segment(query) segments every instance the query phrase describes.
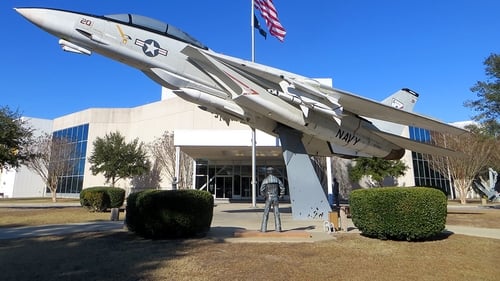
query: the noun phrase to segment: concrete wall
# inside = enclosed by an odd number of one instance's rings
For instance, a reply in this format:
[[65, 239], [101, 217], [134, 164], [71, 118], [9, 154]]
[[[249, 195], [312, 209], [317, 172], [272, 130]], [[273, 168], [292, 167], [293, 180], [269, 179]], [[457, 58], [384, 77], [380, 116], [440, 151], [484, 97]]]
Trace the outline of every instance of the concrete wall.
[[[14, 169], [6, 171], [2, 171], [0, 174], [0, 193], [3, 193], [3, 197], [8, 198], [35, 197], [40, 197], [45, 195], [45, 183], [39, 175], [23, 166], [16, 170]], [[40, 119], [39, 118], [23, 117], [31, 128], [33, 128], [33, 136], [37, 137], [45, 133], [52, 133], [52, 120]]]
[[[127, 142], [137, 138], [147, 144], [162, 136], [165, 131], [188, 130], [220, 130], [224, 131], [231, 130], [245, 130], [250, 131], [249, 127], [243, 124], [236, 122], [231, 122], [229, 126], [224, 122], [221, 121], [212, 114], [201, 110], [196, 105], [187, 102], [177, 97], [173, 97], [156, 102], [133, 108], [93, 108], [71, 114], [55, 119], [53, 129], [55, 131], [88, 123], [89, 130], [83, 188], [105, 184], [105, 178], [100, 174], [95, 176], [90, 172], [88, 158], [91, 154], [93, 150], [93, 143], [97, 137], [104, 137], [106, 134], [117, 131], [124, 135]], [[117, 187], [129, 188], [129, 181], [121, 181], [117, 183]], [[169, 186], [169, 182], [162, 182], [162, 185]]]

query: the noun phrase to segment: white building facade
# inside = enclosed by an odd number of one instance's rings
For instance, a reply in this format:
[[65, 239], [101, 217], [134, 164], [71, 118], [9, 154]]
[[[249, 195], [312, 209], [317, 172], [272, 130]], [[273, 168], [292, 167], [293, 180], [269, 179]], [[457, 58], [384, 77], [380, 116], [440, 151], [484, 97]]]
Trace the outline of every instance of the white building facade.
[[[42, 197], [45, 196], [46, 190], [44, 181], [34, 172], [30, 170], [25, 166], [22, 166], [17, 169], [4, 170], [0, 171], [0, 198], [38, 197]], [[45, 133], [51, 133], [53, 121], [49, 120], [34, 118], [23, 117], [28, 125], [34, 130], [33, 133], [34, 137], [39, 136]]]
[[[232, 122], [228, 125], [212, 114], [202, 110], [196, 105], [185, 101], [175, 96], [170, 95], [164, 91], [161, 101], [132, 108], [109, 108], [89, 109], [57, 118], [53, 122], [53, 131], [55, 135], [60, 135], [72, 139], [76, 138], [80, 149], [81, 162], [76, 169], [78, 173], [69, 176], [61, 181], [61, 185], [58, 192], [62, 196], [76, 196], [82, 188], [105, 185], [105, 178], [100, 174], [93, 176], [88, 159], [93, 150], [93, 143], [96, 138], [102, 137], [112, 132], [118, 132], [124, 136], [127, 142], [136, 138], [148, 145], [167, 131], [173, 133], [175, 145], [195, 160], [195, 182], [187, 188], [195, 187], [210, 190], [216, 197], [225, 198], [249, 198], [250, 179], [251, 175], [246, 172], [251, 168], [251, 148], [252, 132], [249, 127], [238, 122]], [[257, 166], [264, 167], [270, 165], [276, 166], [285, 176], [280, 146], [276, 137], [257, 131]], [[131, 180], [119, 180], [117, 186], [125, 189], [129, 192], [136, 188], [149, 188], [133, 186]], [[163, 175], [161, 185], [162, 189], [168, 189], [172, 187], [172, 179]]]
[[[61, 177], [57, 196], [66, 197], [78, 197], [80, 192], [84, 188], [107, 185], [103, 174], [93, 175], [88, 160], [93, 150], [93, 143], [96, 139], [112, 132], [118, 132], [124, 136], [127, 142], [137, 138], [146, 144], [150, 143], [159, 138], [167, 131], [174, 134], [174, 145], [194, 159], [192, 185], [180, 187], [204, 189], [212, 193], [215, 198], [234, 199], [249, 199], [253, 196], [251, 191], [252, 173], [252, 130], [246, 125], [236, 122], [226, 123], [213, 114], [202, 110], [197, 105], [185, 101], [170, 93], [167, 89], [163, 89], [161, 101], [132, 108], [93, 108], [77, 112], [51, 120], [43, 120], [45, 125], [35, 125], [58, 136], [62, 136], [74, 141], [78, 151], [77, 164], [73, 173]], [[256, 137], [256, 179], [258, 184], [265, 176], [265, 167], [273, 166], [284, 183], [287, 184], [287, 176], [281, 149], [278, 138], [256, 130]], [[45, 196], [46, 192], [43, 183], [31, 183], [40, 180], [36, 175], [24, 173], [25, 167], [13, 174], [2, 175], [0, 190], [7, 197], [34, 197]], [[349, 160], [340, 159], [333, 162], [332, 177], [336, 177], [341, 185], [341, 193], [345, 198], [352, 185], [348, 179], [348, 168]], [[415, 186], [415, 181], [411, 151], [408, 151], [403, 159], [410, 168], [405, 175], [394, 182], [400, 186]], [[117, 186], [131, 192], [135, 189], [149, 188], [146, 186], [134, 186], [131, 179], [117, 181]], [[163, 190], [172, 188], [172, 179], [162, 173], [160, 186]], [[325, 192], [329, 189], [325, 185]]]

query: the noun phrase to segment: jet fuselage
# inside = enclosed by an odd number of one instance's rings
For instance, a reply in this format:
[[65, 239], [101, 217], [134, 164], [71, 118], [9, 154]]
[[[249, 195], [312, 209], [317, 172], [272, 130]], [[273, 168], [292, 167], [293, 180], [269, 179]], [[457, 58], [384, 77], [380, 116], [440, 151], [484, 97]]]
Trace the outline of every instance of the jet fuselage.
[[[404, 153], [403, 148], [373, 133], [378, 130], [373, 124], [364, 118], [345, 110], [335, 101], [335, 96], [326, 94], [321, 90], [322, 86], [312, 79], [270, 67], [215, 53], [187, 34], [172, 26], [146, 17], [128, 14], [113, 15], [104, 17], [61, 10], [40, 8], [18, 8], [17, 11], [36, 25], [60, 39], [59, 44], [67, 51], [88, 55], [94, 52], [139, 69], [159, 84], [173, 90], [179, 97], [197, 104], [203, 109], [218, 115], [227, 121], [234, 120], [247, 124], [270, 134], [276, 134], [275, 130], [280, 125], [288, 126], [303, 133], [302, 141], [311, 155], [330, 155], [335, 154], [347, 157], [372, 156], [390, 159], [400, 159]], [[304, 88], [296, 87], [289, 81], [297, 81]], [[258, 73], [271, 73], [268, 78]]]

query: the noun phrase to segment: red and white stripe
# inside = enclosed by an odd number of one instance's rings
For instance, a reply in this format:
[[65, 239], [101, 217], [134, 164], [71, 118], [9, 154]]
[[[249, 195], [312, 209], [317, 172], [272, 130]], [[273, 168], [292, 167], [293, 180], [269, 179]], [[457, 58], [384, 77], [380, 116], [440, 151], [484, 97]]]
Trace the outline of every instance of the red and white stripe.
[[261, 15], [264, 19], [271, 35], [275, 36], [279, 40], [283, 43], [286, 32], [279, 20], [278, 17], [277, 11], [274, 5], [272, 0], [254, 0], [254, 5], [256, 9], [260, 11]]

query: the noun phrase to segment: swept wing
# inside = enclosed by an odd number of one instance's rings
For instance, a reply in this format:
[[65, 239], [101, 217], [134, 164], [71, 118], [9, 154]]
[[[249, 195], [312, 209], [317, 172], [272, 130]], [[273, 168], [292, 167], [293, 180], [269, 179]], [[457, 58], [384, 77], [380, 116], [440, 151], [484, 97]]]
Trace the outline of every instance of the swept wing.
[[[217, 59], [225, 62], [241, 71], [260, 79], [276, 84], [274, 87], [284, 80], [288, 81], [297, 89], [310, 94], [326, 104], [331, 104], [331, 100], [338, 101], [346, 114], [351, 113], [355, 115], [382, 120], [405, 125], [412, 126], [454, 135], [460, 135], [468, 132], [462, 129], [419, 114], [403, 111], [370, 99], [359, 96], [349, 92], [324, 85], [310, 79], [269, 67], [263, 67], [243, 61], [239, 62], [222, 56], [217, 56]], [[322, 94], [319, 97], [318, 93]]]

